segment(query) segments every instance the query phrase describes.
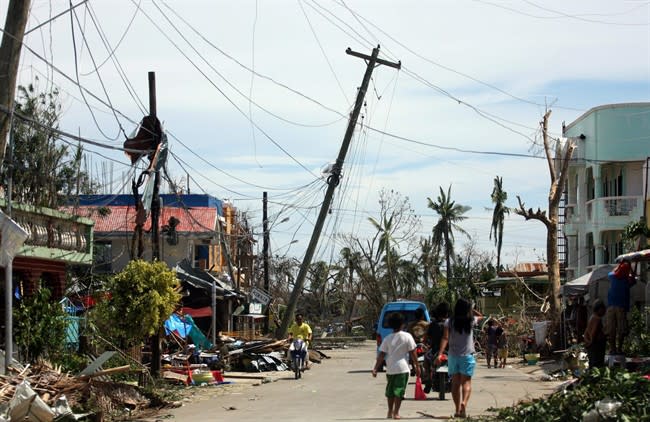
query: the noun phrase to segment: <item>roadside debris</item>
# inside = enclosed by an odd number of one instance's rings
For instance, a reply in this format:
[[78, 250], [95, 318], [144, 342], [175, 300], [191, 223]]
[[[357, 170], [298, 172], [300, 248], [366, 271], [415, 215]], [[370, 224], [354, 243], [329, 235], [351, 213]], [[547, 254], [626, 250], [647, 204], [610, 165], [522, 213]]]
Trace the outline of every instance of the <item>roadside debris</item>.
[[96, 412], [110, 414], [116, 411], [138, 411], [150, 406], [150, 400], [141, 393], [138, 387], [126, 384], [100, 380], [99, 377], [125, 371], [120, 367], [97, 372], [89, 376], [73, 376], [49, 365], [45, 362], [41, 362], [36, 365], [14, 368], [15, 373], [8, 375], [0, 375], [0, 421], [11, 420], [46, 422], [67, 417], [77, 420], [90, 415], [89, 413], [73, 414], [72, 409], [84, 408], [86, 403], [93, 401]]

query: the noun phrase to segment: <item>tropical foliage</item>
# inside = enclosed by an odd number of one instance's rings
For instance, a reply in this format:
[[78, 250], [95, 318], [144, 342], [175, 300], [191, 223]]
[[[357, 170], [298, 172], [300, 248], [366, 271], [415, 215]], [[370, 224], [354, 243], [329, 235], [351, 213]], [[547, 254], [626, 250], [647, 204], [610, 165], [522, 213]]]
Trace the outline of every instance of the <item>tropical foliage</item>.
[[95, 311], [94, 320], [101, 332], [117, 340], [123, 348], [139, 344], [147, 337], [158, 333], [164, 322], [180, 302], [180, 295], [177, 290], [179, 284], [174, 271], [170, 270], [165, 263], [161, 262], [150, 263], [142, 260], [133, 260], [124, 269], [109, 280], [107, 288], [111, 295], [110, 300], [101, 302]]
[[620, 406], [615, 412], [615, 417], [610, 419], [595, 419], [599, 420], [636, 421], [650, 421], [650, 381], [638, 373], [632, 373], [621, 370], [615, 370], [595, 368], [589, 371], [570, 389], [564, 389], [549, 396], [531, 401], [523, 402], [512, 407], [497, 409], [490, 409], [496, 411], [496, 415], [492, 417], [484, 417], [473, 420], [519, 422], [538, 420], [551, 421], [583, 421], [586, 414], [595, 408], [597, 402], [607, 399], [619, 402]]
[[53, 362], [58, 363], [64, 351], [65, 340], [67, 323], [65, 319], [66, 315], [59, 303], [51, 300], [51, 291], [46, 288], [40, 288], [33, 295], [23, 298], [14, 312], [16, 345], [20, 355], [26, 362], [34, 362], [40, 358], [46, 358]]
[[510, 209], [505, 204], [508, 197], [507, 193], [503, 189], [503, 179], [497, 175], [494, 180], [494, 186], [491, 195], [491, 199], [494, 206], [490, 234], [490, 240], [494, 235], [494, 240], [497, 251], [497, 259], [496, 268], [498, 272], [501, 268], [501, 252], [503, 241], [504, 224], [506, 216], [510, 213]]
[[468, 237], [470, 236], [465, 230], [460, 227], [459, 223], [467, 218], [464, 214], [472, 208], [470, 207], [458, 204], [451, 199], [451, 184], [446, 192], [439, 186], [439, 194], [435, 202], [431, 198], [427, 198], [428, 202], [428, 207], [438, 214], [438, 221], [434, 226], [432, 232], [432, 239], [433, 245], [436, 251], [443, 251], [446, 265], [446, 278], [449, 280], [454, 278], [451, 262], [455, 257], [454, 250], [455, 237], [454, 232], [458, 232]]
[[[17, 116], [13, 120], [12, 132], [13, 150], [11, 163], [13, 168], [12, 200], [32, 205], [56, 208], [63, 204], [77, 194], [88, 194], [95, 193], [97, 186], [82, 169], [83, 151], [80, 147], [72, 147], [62, 143], [56, 131], [61, 113], [60, 100], [56, 89], [48, 93], [38, 92], [34, 85], [18, 86], [18, 97], [15, 104]], [[9, 166], [2, 166], [2, 183], [6, 190], [7, 185]]]

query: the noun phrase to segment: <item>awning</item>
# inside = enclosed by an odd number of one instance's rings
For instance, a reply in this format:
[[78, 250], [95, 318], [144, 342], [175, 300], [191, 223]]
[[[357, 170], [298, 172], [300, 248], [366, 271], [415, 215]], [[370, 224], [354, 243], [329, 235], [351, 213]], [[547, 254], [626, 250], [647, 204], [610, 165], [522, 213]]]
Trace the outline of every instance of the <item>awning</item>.
[[650, 261], [650, 249], [646, 249], [640, 251], [632, 252], [620, 255], [614, 261], [618, 263], [624, 260], [628, 260], [632, 262], [646, 261]]
[[212, 316], [212, 308], [209, 306], [206, 307], [198, 308], [183, 307], [182, 310], [183, 314], [185, 314], [189, 315], [194, 318], [208, 317]]
[[590, 284], [594, 283], [607, 278], [608, 273], [613, 269], [613, 265], [604, 265], [592, 271], [566, 283], [560, 287], [561, 294], [565, 296], [578, 295], [582, 295], [587, 292]]

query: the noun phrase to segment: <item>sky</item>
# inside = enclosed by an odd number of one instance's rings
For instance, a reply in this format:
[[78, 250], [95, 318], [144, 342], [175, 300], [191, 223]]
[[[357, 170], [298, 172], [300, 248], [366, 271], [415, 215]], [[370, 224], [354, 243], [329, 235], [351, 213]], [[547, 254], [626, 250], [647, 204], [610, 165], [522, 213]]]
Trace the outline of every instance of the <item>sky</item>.
[[[206, 193], [230, 201], [247, 215], [256, 235], [262, 232], [262, 191], [268, 191], [272, 253], [303, 258], [325, 190], [322, 168], [336, 159], [366, 66], [363, 59], [346, 54], [346, 48], [367, 55], [379, 44], [381, 59], [401, 63], [401, 70], [377, 65], [346, 160], [343, 179], [337, 190], [315, 258], [328, 260], [337, 255], [346, 234], [366, 238], [375, 234], [367, 218], [378, 216], [378, 191], [393, 190], [406, 197], [422, 222], [418, 234], [427, 237], [438, 217], [427, 206], [427, 197], [435, 200], [442, 186], [458, 204], [472, 207], [462, 225], [481, 249], [494, 254], [494, 244], [490, 237], [492, 179], [501, 176], [510, 207], [516, 207], [518, 194], [528, 207], [546, 209], [550, 181], [546, 163], [533, 143], [539, 136], [539, 123], [546, 108], [551, 109], [550, 135], [560, 137], [563, 120], [567, 125], [592, 107], [613, 103], [649, 101], [650, 95], [650, 5], [648, 1], [464, 0], [242, 0], [234, 1], [107, 0], [73, 1], [74, 12], [56, 16], [70, 8], [68, 1], [33, 0], [20, 67], [19, 84], [36, 83], [39, 90], [59, 89], [62, 106], [61, 129], [103, 145], [85, 144], [88, 170], [103, 183], [104, 193], [127, 193], [135, 171], [122, 152], [116, 150], [148, 111], [147, 71], [155, 71], [157, 113], [169, 135], [169, 175], [192, 193]], [[545, 258], [545, 227], [512, 213], [505, 222], [502, 262], [507, 265]], [[7, 1], [0, 2], [3, 23]]]

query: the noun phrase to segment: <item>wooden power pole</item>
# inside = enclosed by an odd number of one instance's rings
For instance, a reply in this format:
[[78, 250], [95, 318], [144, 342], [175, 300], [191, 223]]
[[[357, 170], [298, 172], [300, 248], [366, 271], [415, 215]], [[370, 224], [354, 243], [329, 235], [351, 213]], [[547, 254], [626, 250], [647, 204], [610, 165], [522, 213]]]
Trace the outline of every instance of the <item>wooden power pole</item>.
[[328, 185], [324, 200], [302, 263], [281, 324], [276, 333], [276, 338], [280, 339], [285, 337], [290, 323], [293, 319], [298, 299], [303, 288], [307, 273], [320, 236], [325, 219], [331, 204], [335, 188], [339, 183], [343, 165], [360, 112], [373, 70], [378, 63], [398, 69], [401, 69], [401, 62], [395, 63], [380, 59], [378, 57], [380, 47], [378, 46], [372, 50], [371, 56], [355, 52], [348, 48], [345, 53], [367, 60], [367, 68], [357, 95], [355, 106], [351, 115], [339, 153], [331, 173], [327, 180]]
[[[268, 202], [268, 196], [267, 192], [263, 192], [263, 261], [264, 283], [264, 289], [267, 294], [270, 290], [269, 265], [269, 239], [268, 212], [267, 206]], [[271, 303], [267, 303], [265, 313], [266, 317], [264, 323], [264, 332], [269, 333], [269, 327], [270, 307]]]
[[[7, 12], [0, 49], [0, 105], [6, 107], [10, 111], [14, 109], [15, 92], [19, 62], [23, 39], [30, 8], [31, 0], [10, 0], [8, 5]], [[7, 113], [0, 113], [0, 167], [4, 160], [8, 134], [10, 129], [11, 116]]]

